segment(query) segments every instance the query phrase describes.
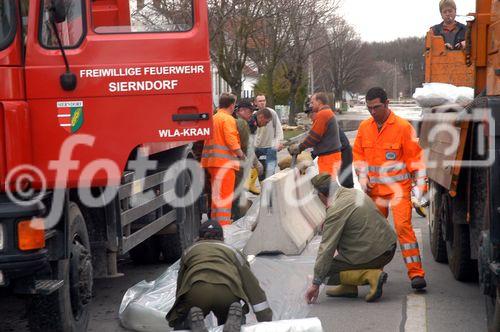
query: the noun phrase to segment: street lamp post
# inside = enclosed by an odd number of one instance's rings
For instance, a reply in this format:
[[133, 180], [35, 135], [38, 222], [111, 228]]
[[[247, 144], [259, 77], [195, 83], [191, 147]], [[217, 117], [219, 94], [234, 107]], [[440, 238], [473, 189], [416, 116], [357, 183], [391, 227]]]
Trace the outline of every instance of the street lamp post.
[[410, 81], [410, 95], [414, 94], [413, 93], [413, 79], [412, 75], [413, 67], [413, 63], [410, 63], [408, 67], [409, 71]]

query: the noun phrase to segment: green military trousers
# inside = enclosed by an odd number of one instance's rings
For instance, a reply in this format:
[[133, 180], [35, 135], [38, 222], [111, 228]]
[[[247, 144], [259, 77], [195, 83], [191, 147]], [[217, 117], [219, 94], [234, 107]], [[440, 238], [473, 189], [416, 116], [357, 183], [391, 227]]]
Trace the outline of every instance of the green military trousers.
[[217, 318], [219, 326], [226, 322], [229, 308], [232, 303], [241, 301], [229, 290], [228, 286], [208, 283], [201, 281], [199, 281], [193, 284], [189, 292], [183, 295], [175, 309], [178, 313], [178, 317], [183, 317], [183, 319], [174, 323], [174, 330], [179, 330], [188, 329], [187, 320], [189, 311], [192, 307], [196, 307], [200, 308], [205, 316], [212, 312]]
[[327, 285], [340, 285], [340, 272], [345, 271], [355, 270], [374, 269], [382, 269], [386, 265], [393, 259], [396, 248], [396, 244], [392, 249], [387, 251], [378, 257], [366, 263], [360, 264], [350, 264], [339, 258], [339, 256], [334, 257], [328, 276], [328, 280]]
[[[244, 176], [245, 174], [244, 169], [241, 169], [236, 172], [235, 179], [235, 192], [234, 199], [232, 204], [232, 208], [231, 215], [233, 220], [236, 221], [241, 218], [244, 217], [249, 208], [250, 203], [247, 198], [247, 200], [242, 206], [240, 202], [241, 194], [236, 196], [236, 189], [240, 186], [244, 186], [245, 180]], [[239, 188], [243, 189], [244, 187]]]

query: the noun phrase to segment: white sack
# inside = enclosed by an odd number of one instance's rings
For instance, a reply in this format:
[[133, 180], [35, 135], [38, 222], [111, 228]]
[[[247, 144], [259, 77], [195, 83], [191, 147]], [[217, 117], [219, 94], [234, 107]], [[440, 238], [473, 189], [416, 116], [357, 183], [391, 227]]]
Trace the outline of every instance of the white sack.
[[442, 83], [424, 83], [422, 88], [417, 88], [413, 96], [416, 101], [421, 107], [430, 108], [446, 104], [458, 104], [462, 106], [465, 106], [471, 102], [474, 98], [474, 91], [472, 88], [464, 87], [458, 87], [450, 84]]

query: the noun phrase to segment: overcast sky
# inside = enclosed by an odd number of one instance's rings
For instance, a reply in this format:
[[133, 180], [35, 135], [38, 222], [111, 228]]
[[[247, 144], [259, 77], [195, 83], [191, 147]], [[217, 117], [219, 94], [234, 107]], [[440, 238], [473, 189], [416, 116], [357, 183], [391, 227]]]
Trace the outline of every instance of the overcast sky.
[[[431, 26], [442, 21], [439, 11], [439, 0], [343, 0], [340, 11], [343, 16], [350, 24], [354, 26], [364, 41], [388, 41], [396, 39], [400, 37], [419, 36], [424, 36]], [[457, 7], [457, 15], [465, 15], [474, 11], [476, 1], [472, 0], [455, 0]], [[457, 17], [458, 21], [465, 23], [464, 18]]]

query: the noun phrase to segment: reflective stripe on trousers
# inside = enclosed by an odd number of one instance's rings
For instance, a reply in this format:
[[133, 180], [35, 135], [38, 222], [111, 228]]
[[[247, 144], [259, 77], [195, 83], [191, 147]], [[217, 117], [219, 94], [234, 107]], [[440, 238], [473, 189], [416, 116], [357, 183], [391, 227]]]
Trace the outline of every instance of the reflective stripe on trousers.
[[370, 196], [385, 217], [388, 217], [389, 207], [390, 206], [393, 216], [395, 229], [400, 245], [403, 258], [407, 268], [409, 278], [411, 279], [418, 276], [421, 277], [425, 277], [425, 272], [422, 267], [420, 252], [418, 245], [417, 239], [414, 232], [411, 221], [412, 211], [412, 204], [409, 194], [405, 197], [377, 196]]
[[260, 303], [259, 303], [252, 306], [253, 308], [254, 313], [257, 313], [265, 310], [269, 308], [271, 308], [270, 307], [267, 301], [265, 301]]
[[210, 167], [208, 171], [210, 175], [210, 180], [212, 191], [211, 219], [218, 221], [220, 225], [228, 225], [232, 223], [231, 214], [231, 210], [234, 193], [235, 177], [235, 170], [233, 169]]

